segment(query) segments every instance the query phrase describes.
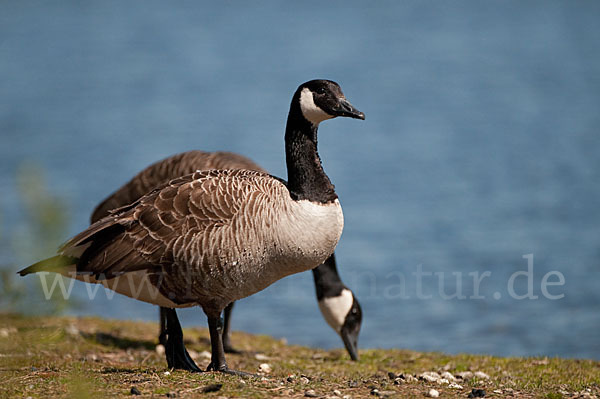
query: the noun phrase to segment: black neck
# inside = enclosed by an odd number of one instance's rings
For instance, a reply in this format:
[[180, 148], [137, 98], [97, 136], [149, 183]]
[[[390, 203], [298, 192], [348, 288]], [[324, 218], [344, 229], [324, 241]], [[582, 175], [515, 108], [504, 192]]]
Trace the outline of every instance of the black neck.
[[288, 117], [285, 138], [287, 173], [288, 171], [288, 188], [294, 200], [309, 200], [315, 202], [326, 203], [334, 201], [337, 197], [333, 185], [324, 171], [317, 150], [317, 132], [318, 126], [313, 125], [305, 119], [301, 112], [297, 97], [294, 98]]
[[336, 265], [335, 256], [333, 253], [325, 262], [312, 270], [315, 283], [317, 298], [318, 300], [322, 300], [323, 298], [336, 297], [340, 295], [345, 286], [342, 282], [339, 276]]

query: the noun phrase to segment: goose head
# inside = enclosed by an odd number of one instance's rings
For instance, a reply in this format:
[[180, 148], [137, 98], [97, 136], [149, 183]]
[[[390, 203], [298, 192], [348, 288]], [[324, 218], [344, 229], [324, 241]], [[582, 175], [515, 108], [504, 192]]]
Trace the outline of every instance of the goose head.
[[335, 82], [328, 80], [312, 80], [299, 86], [299, 87], [293, 99], [299, 104], [300, 110], [304, 118], [314, 126], [325, 120], [337, 117], [347, 117], [364, 120], [365, 116], [363, 112], [358, 111], [345, 97], [339, 85]]
[[352, 360], [357, 361], [359, 357], [357, 349], [358, 341], [358, 337], [360, 332], [362, 320], [362, 312], [359, 303], [352, 294], [353, 300], [352, 305], [346, 316], [343, 324], [340, 330], [340, 335], [349, 354]]
[[328, 324], [339, 334], [352, 360], [358, 360], [357, 344], [362, 322], [362, 313], [360, 305], [358, 301], [350, 289], [344, 287], [336, 296], [325, 296], [319, 299], [318, 303], [321, 311]]

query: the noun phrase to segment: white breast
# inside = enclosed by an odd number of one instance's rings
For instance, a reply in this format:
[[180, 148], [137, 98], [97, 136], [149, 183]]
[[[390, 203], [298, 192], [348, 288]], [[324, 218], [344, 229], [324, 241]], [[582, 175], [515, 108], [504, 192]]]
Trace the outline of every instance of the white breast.
[[286, 208], [278, 216], [273, 226], [273, 233], [271, 241], [276, 249], [274, 255], [263, 269], [264, 273], [261, 280], [273, 282], [285, 276], [310, 270], [325, 261], [334, 251], [343, 230], [343, 214], [338, 199], [328, 204], [319, 204], [307, 200], [295, 201], [290, 198], [282, 208]]
[[321, 263], [333, 252], [341, 236], [344, 223], [342, 208], [337, 198], [334, 202], [327, 204], [323, 204], [312, 202], [308, 200], [292, 201], [291, 211], [290, 230], [295, 233], [289, 238], [293, 246], [302, 249], [304, 256], [309, 256], [311, 253], [323, 258], [315, 266]]

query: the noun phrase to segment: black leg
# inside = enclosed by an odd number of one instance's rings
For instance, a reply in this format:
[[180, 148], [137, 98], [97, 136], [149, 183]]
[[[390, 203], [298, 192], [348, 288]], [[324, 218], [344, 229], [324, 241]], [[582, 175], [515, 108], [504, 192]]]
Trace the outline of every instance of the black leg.
[[227, 371], [228, 367], [226, 363], [222, 339], [223, 323], [223, 319], [220, 317], [212, 317], [208, 316], [208, 322], [211, 345], [212, 352], [211, 357], [211, 362], [206, 371]]
[[212, 353], [211, 358], [211, 362], [206, 371], [217, 371], [229, 374], [241, 376], [250, 376], [254, 377], [255, 375], [243, 372], [232, 370], [228, 368], [225, 358], [225, 354], [223, 346], [223, 339], [222, 335], [223, 331], [223, 321], [219, 314], [218, 316], [208, 316], [208, 322], [211, 344]]
[[235, 302], [232, 302], [225, 308], [224, 313], [224, 323], [222, 336], [223, 344], [224, 349], [225, 353], [240, 353], [242, 352], [232, 347], [230, 340], [231, 313]]
[[196, 372], [200, 372], [202, 371], [195, 363], [189, 355], [184, 345], [183, 338], [183, 334], [175, 309], [165, 308], [161, 308], [161, 317], [163, 313], [166, 320], [166, 334], [166, 338], [165, 350], [168, 366], [170, 368], [186, 370]]
[[159, 343], [163, 345], [166, 349], [167, 341], [167, 329], [166, 325], [167, 321], [167, 312], [168, 308], [160, 307], [159, 308]]

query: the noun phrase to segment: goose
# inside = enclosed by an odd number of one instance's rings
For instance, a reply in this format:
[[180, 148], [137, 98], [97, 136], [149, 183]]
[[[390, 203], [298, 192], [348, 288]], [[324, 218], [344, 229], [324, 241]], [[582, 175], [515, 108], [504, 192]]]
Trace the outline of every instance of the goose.
[[[195, 172], [172, 180], [88, 227], [61, 246], [55, 256], [36, 263], [20, 271], [21, 276], [43, 271], [56, 272], [88, 283], [99, 283], [121, 294], [169, 309], [199, 305], [207, 316], [211, 346], [211, 358], [207, 370], [244, 376], [248, 374], [230, 369], [227, 364], [222, 341], [223, 322], [220, 314], [230, 303], [258, 292], [283, 277], [312, 269], [325, 261], [334, 251], [343, 230], [343, 212], [333, 185], [324, 171], [317, 150], [317, 133], [320, 122], [340, 116], [361, 119], [366, 117], [348, 102], [337, 83], [327, 80], [313, 80], [300, 85], [292, 97], [285, 134], [285, 147], [288, 182], [259, 171], [214, 169]], [[176, 322], [167, 314], [167, 323]]]
[[[135, 201], [159, 185], [179, 176], [190, 174], [197, 170], [218, 169], [241, 169], [254, 170], [267, 173], [266, 171], [250, 159], [239, 154], [228, 152], [208, 152], [193, 150], [174, 155], [152, 164], [140, 172], [99, 204], [92, 213], [91, 224], [109, 215], [111, 210], [124, 206]], [[334, 255], [332, 254], [324, 263], [312, 269], [319, 308], [328, 325], [341, 337], [351, 359], [358, 361], [357, 342], [360, 331], [362, 316], [360, 305], [353, 292], [344, 285], [338, 274]], [[169, 368], [193, 370], [198, 368], [188, 355], [182, 342], [175, 343], [175, 337], [182, 337], [182, 332], [177, 329], [178, 323], [176, 311], [161, 307], [159, 318], [160, 322], [159, 342], [164, 346]], [[230, 334], [231, 318], [234, 301], [224, 309], [223, 347], [226, 353], [240, 353], [232, 346]], [[171, 331], [167, 330], [167, 314], [173, 320], [169, 325]]]

